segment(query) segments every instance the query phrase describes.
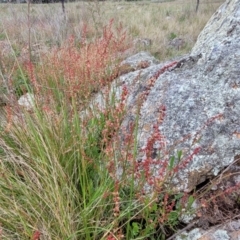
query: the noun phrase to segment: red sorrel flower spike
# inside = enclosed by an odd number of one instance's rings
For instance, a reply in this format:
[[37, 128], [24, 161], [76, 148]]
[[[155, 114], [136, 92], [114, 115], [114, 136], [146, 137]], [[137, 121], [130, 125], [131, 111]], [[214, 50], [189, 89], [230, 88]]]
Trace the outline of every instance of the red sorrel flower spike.
[[40, 240], [40, 238], [41, 232], [38, 230], [36, 230], [33, 235], [32, 238], [32, 240]]

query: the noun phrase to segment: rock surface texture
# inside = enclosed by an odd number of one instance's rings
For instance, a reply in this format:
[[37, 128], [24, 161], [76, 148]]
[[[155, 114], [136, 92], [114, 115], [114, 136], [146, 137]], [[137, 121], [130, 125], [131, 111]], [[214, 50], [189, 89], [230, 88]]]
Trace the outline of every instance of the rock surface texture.
[[175, 240], [224, 240], [239, 240], [240, 238], [240, 220], [236, 220], [238, 221], [230, 221], [225, 223], [220, 226], [211, 227], [211, 228], [207, 230], [199, 229], [201, 228], [196, 228], [187, 233], [188, 232], [183, 232], [177, 236], [176, 236]]
[[[240, 159], [240, 0], [227, 0], [211, 18], [201, 33], [191, 53], [177, 60], [160, 63], [149, 54], [142, 52], [125, 60], [121, 65], [129, 71], [122, 71], [121, 76], [113, 82], [110, 93], [114, 93], [116, 98], [120, 99], [123, 89], [127, 87], [129, 96], [126, 101], [127, 113], [122, 123], [120, 132], [123, 148], [125, 144], [125, 133], [131, 129], [132, 123], [138, 122], [137, 128], [138, 148], [138, 161], [145, 161], [146, 157], [143, 150], [146, 146], [148, 140], [158, 128], [163, 137], [155, 142], [151, 158], [158, 158], [158, 153], [166, 153], [168, 159], [180, 149], [183, 153], [183, 159], [191, 160], [178, 172], [176, 177], [172, 179], [172, 190], [190, 192], [197, 186], [212, 179], [219, 179], [222, 184], [211, 186], [213, 191], [227, 191], [233, 186], [240, 185], [240, 165], [238, 159]], [[210, 227], [222, 223], [225, 208], [236, 214], [235, 208], [239, 208], [239, 202], [227, 196], [222, 196], [218, 211], [213, 207], [203, 212], [201, 218], [191, 225], [192, 218], [187, 222], [193, 227], [186, 229], [190, 232], [177, 235], [175, 239], [199, 239], [203, 240], [228, 239], [240, 239], [239, 221], [215, 227]], [[97, 104], [104, 107], [103, 93], [99, 93], [93, 101], [93, 105]], [[156, 177], [162, 166], [155, 165], [154, 172]], [[232, 175], [232, 179], [221, 181], [228, 174]], [[235, 189], [236, 193], [239, 197], [240, 191]], [[151, 191], [150, 186], [147, 190]]]
[[[132, 122], [136, 121], [136, 114], [140, 111], [138, 133], [139, 149], [145, 148], [147, 140], [153, 132], [153, 128], [155, 124], [164, 136], [164, 144], [156, 141], [156, 150], [168, 152], [171, 157], [178, 150], [182, 150], [186, 158], [191, 155], [194, 150], [200, 149], [199, 153], [194, 155], [191, 161], [174, 181], [177, 190], [191, 191], [198, 184], [217, 175], [225, 168], [231, 164], [240, 152], [240, 0], [227, 0], [212, 17], [200, 35], [195, 46], [190, 54], [177, 61], [159, 64], [147, 55], [146, 59], [149, 63], [149, 67], [122, 75], [117, 81], [117, 92], [121, 92], [123, 86], [127, 87], [130, 93], [127, 101], [128, 113], [122, 125], [123, 131], [127, 130]], [[136, 66], [139, 55], [126, 60], [129, 65]], [[164, 109], [164, 118], [159, 121], [159, 117]], [[139, 161], [144, 161], [144, 156], [139, 154]], [[144, 53], [140, 53], [141, 61], [144, 61]]]

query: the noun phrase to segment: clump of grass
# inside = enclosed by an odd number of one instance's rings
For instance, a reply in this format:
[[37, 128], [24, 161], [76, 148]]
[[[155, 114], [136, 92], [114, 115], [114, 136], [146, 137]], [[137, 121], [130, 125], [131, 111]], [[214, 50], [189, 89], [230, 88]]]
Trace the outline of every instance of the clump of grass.
[[110, 208], [109, 197], [104, 197], [105, 193], [112, 190], [112, 180], [104, 169], [105, 164], [103, 158], [100, 135], [103, 128], [105, 119], [91, 118], [92, 114], [84, 119], [79, 117], [80, 110], [78, 100], [82, 103], [91, 96], [92, 92], [102, 86], [106, 85], [115, 73], [110, 67], [115, 68], [117, 58], [116, 53], [124, 49], [124, 33], [116, 39], [111, 31], [111, 23], [103, 32], [102, 38], [93, 43], [81, 43], [81, 48], [73, 42], [64, 48], [58, 49], [48, 58], [49, 62], [44, 59], [44, 69], [29, 63], [26, 66], [27, 77], [22, 75], [25, 80], [26, 88], [29, 89], [29, 80], [34, 96], [35, 105], [32, 113], [19, 108], [17, 104], [11, 108], [7, 108], [7, 115], [8, 125], [1, 130], [1, 146], [4, 151], [1, 163], [1, 172], [2, 176], [1, 186], [4, 190], [0, 197], [3, 203], [0, 210], [1, 214], [0, 220], [2, 228], [2, 236], [7, 238], [28, 239], [34, 235], [35, 231], [39, 231], [43, 239], [96, 239], [101, 236], [111, 222], [107, 221], [107, 209]]

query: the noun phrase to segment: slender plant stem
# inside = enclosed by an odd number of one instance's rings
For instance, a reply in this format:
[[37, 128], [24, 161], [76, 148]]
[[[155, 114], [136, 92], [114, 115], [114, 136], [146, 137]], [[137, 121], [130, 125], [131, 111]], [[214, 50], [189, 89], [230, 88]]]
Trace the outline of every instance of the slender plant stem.
[[30, 14], [31, 0], [28, 0], [28, 9], [27, 13], [28, 23], [28, 50], [29, 58], [29, 62], [31, 62], [31, 24], [30, 19], [31, 21], [30, 16]]

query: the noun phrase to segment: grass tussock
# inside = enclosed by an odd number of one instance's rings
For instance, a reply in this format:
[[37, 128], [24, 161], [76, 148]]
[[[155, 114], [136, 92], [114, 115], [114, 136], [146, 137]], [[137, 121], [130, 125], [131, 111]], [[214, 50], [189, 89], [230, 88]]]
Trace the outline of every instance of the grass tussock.
[[[105, 86], [116, 76], [114, 71], [117, 61], [117, 53], [125, 49], [124, 33], [117, 37], [111, 32], [111, 22], [103, 31], [102, 37], [92, 43], [75, 43], [72, 38], [64, 47], [55, 49], [43, 60], [41, 65], [29, 62], [21, 68], [22, 77], [25, 81], [25, 90], [33, 95], [34, 107], [30, 111], [20, 108], [14, 100], [16, 92], [12, 97], [12, 106], [6, 106], [8, 124], [1, 129], [1, 146], [2, 152], [1, 171], [4, 175], [1, 185], [5, 190], [0, 197], [6, 205], [2, 205], [1, 210], [2, 236], [8, 238], [27, 239], [34, 235], [35, 231], [40, 231], [43, 239], [97, 239], [107, 231], [101, 221], [107, 225], [111, 223], [106, 220], [107, 213], [111, 211], [111, 204], [108, 196], [104, 197], [105, 194], [112, 191], [113, 182], [106, 171], [102, 170], [106, 168], [107, 161], [104, 157], [100, 139], [105, 122], [104, 118], [94, 118], [93, 113], [83, 119], [79, 116], [81, 108], [85, 105], [86, 100], [101, 86]], [[12, 209], [12, 211], [4, 213], [8, 209]]]

